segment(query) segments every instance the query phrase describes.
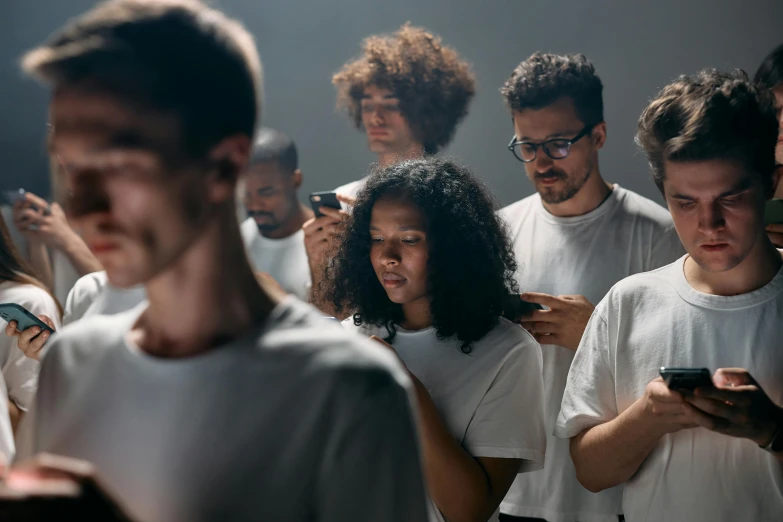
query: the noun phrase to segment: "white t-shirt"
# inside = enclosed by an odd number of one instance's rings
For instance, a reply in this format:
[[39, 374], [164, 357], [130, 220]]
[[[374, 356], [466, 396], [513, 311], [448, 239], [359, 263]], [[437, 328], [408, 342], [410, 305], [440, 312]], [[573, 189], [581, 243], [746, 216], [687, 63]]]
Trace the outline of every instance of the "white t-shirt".
[[[407, 331], [398, 326], [392, 343], [396, 351], [409, 369], [424, 385], [454, 438], [474, 457], [488, 457], [522, 459], [520, 473], [541, 469], [546, 448], [546, 433], [544, 429], [541, 366], [541, 351], [532, 336], [519, 326], [502, 318], [497, 326], [472, 346], [469, 354], [463, 353], [458, 340], [438, 340], [433, 327], [418, 331]], [[351, 317], [342, 322], [345, 328], [357, 330], [366, 335], [388, 336], [387, 328], [364, 325], [356, 327]], [[444, 518], [430, 499], [430, 512], [433, 519], [443, 522]], [[497, 510], [489, 520], [495, 521], [499, 518]]]
[[[693, 289], [683, 275], [684, 258], [653, 272], [632, 276], [615, 285], [593, 313], [571, 368], [555, 435], [565, 438], [575, 436], [586, 428], [612, 420], [643, 395], [646, 385], [658, 376], [660, 367], [704, 367], [713, 372], [719, 368], [746, 368], [774, 403], [783, 406], [783, 351], [780, 346], [783, 326], [783, 269], [765, 286], [750, 293], [729, 297], [704, 294]], [[633, 522], [654, 521], [691, 522], [783, 521], [783, 464], [750, 440], [729, 437], [699, 427], [663, 436], [625, 487], [623, 506], [626, 518]]]
[[360, 179], [341, 186], [335, 189], [334, 192], [343, 195], [349, 196], [355, 198], [359, 192], [363, 189], [366, 183], [367, 177]]
[[268, 273], [277, 281], [284, 290], [295, 295], [304, 301], [309, 301], [310, 291], [312, 285], [308, 258], [304, 243], [304, 231], [300, 230], [290, 236], [280, 239], [270, 239], [263, 236], [258, 229], [256, 222], [251, 218], [247, 218], [241, 225], [241, 231], [243, 239], [251, 264], [255, 270]]
[[130, 342], [127, 335], [145, 305], [123, 314], [91, 317], [64, 328], [42, 362], [40, 387], [33, 407], [22, 423], [17, 439], [20, 459], [44, 451], [94, 462], [101, 477], [136, 519], [148, 522], [198, 521], [426, 521], [427, 514], [409, 379], [392, 354], [324, 319], [311, 307], [290, 296], [275, 308], [265, 322], [240, 339], [200, 355], [179, 359], [163, 359], [148, 355]]
[[115, 287], [109, 283], [105, 271], [99, 271], [84, 276], [78, 280], [69, 294], [66, 303], [63, 316], [63, 325], [67, 325], [80, 319], [94, 315], [111, 315], [127, 311], [137, 306], [147, 298], [143, 285], [136, 286], [126, 289]]
[[[542, 292], [553, 295], [583, 294], [595, 306], [615, 283], [632, 274], [657, 268], [673, 261], [684, 253], [668, 211], [652, 201], [615, 185], [612, 192], [600, 206], [585, 215], [565, 218], [553, 216], [544, 207], [538, 193], [502, 209], [500, 213], [508, 225], [519, 269], [517, 277], [521, 291]], [[545, 408], [548, 441], [545, 467], [542, 471], [518, 476], [501, 506], [501, 512], [517, 516], [542, 518], [550, 522], [615, 522], [621, 510], [622, 489], [615, 488], [594, 495], [579, 484], [570, 455], [568, 442], [555, 438], [553, 432], [574, 351], [555, 345], [543, 345], [543, 360]]]
[[[27, 411], [31, 405], [36, 391], [39, 362], [25, 356], [18, 346], [16, 337], [7, 337], [4, 332], [6, 325], [5, 321], [0, 318], [0, 366], [2, 370], [0, 377], [0, 428], [0, 462], [13, 456], [14, 444], [8, 409], [7, 399], [11, 399], [22, 411]], [[60, 313], [56, 303], [50, 294], [38, 286], [13, 282], [0, 283], [0, 303], [17, 303], [36, 316], [45, 315], [51, 318], [56, 328], [60, 327]]]

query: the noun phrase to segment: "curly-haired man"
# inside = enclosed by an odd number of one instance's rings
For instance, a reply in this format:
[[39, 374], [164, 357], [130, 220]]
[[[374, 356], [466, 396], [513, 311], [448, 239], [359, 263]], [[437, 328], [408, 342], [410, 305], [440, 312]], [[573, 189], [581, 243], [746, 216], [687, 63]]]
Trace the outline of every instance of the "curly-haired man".
[[[469, 104], [475, 93], [475, 79], [470, 65], [459, 56], [455, 50], [442, 44], [440, 37], [424, 29], [406, 24], [392, 34], [374, 35], [364, 39], [361, 56], [344, 65], [331, 79], [337, 90], [337, 107], [347, 112], [356, 128], [366, 133], [370, 150], [377, 154], [379, 167], [387, 166], [401, 159], [411, 159], [437, 153], [450, 142], [460, 121], [466, 116]], [[344, 213], [327, 208], [321, 208], [325, 216], [311, 220], [304, 225], [305, 241], [315, 288], [322, 273], [324, 263], [333, 247], [333, 239], [340, 229]], [[361, 179], [339, 187], [336, 191], [343, 202], [349, 205], [365, 182]]]

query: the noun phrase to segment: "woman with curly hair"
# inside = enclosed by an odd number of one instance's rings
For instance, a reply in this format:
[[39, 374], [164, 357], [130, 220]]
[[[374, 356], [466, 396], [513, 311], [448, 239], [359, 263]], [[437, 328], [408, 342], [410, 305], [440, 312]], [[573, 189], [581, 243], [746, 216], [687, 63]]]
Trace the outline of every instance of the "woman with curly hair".
[[494, 212], [494, 201], [466, 169], [444, 159], [407, 160], [374, 173], [358, 196], [335, 259], [324, 281], [331, 281], [325, 294], [337, 310], [355, 314], [343, 322], [345, 327], [375, 338], [397, 354], [414, 382], [418, 402], [424, 466], [433, 514], [437, 520], [497, 520], [499, 505], [517, 473], [542, 468], [545, 445], [540, 348], [528, 332], [500, 316], [510, 294], [517, 292], [514, 275], [517, 266], [503, 226]]

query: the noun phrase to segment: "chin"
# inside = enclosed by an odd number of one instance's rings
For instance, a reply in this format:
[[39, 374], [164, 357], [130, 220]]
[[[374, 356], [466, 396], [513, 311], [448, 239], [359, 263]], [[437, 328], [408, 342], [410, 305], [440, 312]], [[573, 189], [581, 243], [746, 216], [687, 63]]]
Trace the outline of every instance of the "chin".
[[693, 259], [704, 271], [712, 273], [719, 273], [728, 271], [739, 265], [744, 259], [744, 257], [731, 253], [707, 254], [702, 253], [696, 256], [690, 255]]

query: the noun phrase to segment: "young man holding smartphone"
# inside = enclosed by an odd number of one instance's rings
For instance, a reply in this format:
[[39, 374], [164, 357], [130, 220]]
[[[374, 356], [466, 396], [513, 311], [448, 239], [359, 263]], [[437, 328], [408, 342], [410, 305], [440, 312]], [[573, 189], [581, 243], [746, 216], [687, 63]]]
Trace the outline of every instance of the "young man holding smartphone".
[[630, 275], [657, 268], [675, 260], [684, 253], [667, 210], [658, 204], [624, 188], [605, 182], [599, 167], [599, 152], [606, 140], [601, 81], [591, 63], [582, 55], [534, 54], [519, 64], [501, 91], [513, 118], [514, 135], [509, 147], [535, 187], [536, 193], [500, 210], [510, 231], [520, 269], [517, 278], [524, 299], [547, 307], [522, 317], [522, 324], [542, 345], [548, 440], [545, 469], [518, 476], [500, 507], [508, 521], [526, 517], [556, 522], [616, 522], [621, 512], [621, 489], [615, 489], [595, 495], [579, 485], [566, 442], [552, 436], [568, 372], [593, 307], [616, 282]]
[[[670, 265], [649, 273], [634, 275], [615, 285], [594, 311], [572, 364], [557, 423], [556, 436], [570, 439], [571, 454], [581, 483], [593, 492], [625, 483], [623, 509], [628, 520], [704, 521], [783, 520], [783, 351], [779, 348], [783, 318], [783, 253], [774, 247], [764, 231], [764, 203], [772, 194], [777, 125], [770, 92], [752, 84], [742, 72], [704, 71], [692, 77], [680, 77], [661, 91], [641, 115], [637, 140], [648, 156], [655, 180], [666, 199], [687, 255]], [[668, 388], [659, 374], [661, 367], [711, 369], [713, 386], [679, 391]]]
[[[11, 471], [5, 484], [29, 492], [52, 478], [71, 477], [78, 482], [98, 476], [129, 517], [147, 522], [181, 520], [426, 521], [425, 498], [407, 376], [391, 354], [324, 321], [313, 308], [258, 281], [247, 259], [236, 218], [236, 183], [249, 158], [259, 108], [260, 64], [251, 35], [237, 22], [194, 0], [109, 0], [93, 9], [23, 59], [25, 70], [53, 86], [50, 114], [54, 130], [50, 148], [72, 193], [67, 210], [102, 263], [111, 283], [123, 287], [144, 283], [148, 302], [127, 313], [89, 318], [59, 332], [42, 361], [38, 394], [17, 438], [21, 460], [48, 451], [67, 460], [40, 457]], [[104, 503], [103, 521], [123, 518]], [[81, 492], [94, 495], [97, 483], [94, 479]], [[72, 459], [88, 461], [74, 467]]]

